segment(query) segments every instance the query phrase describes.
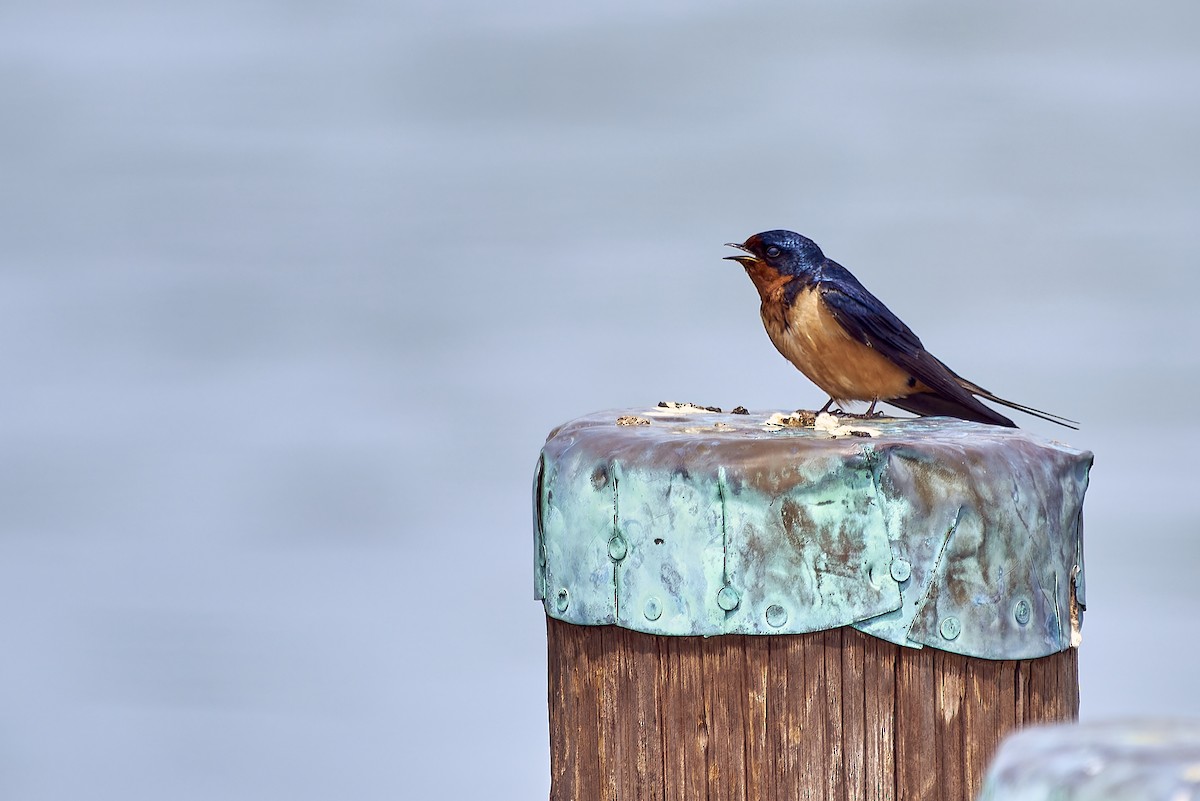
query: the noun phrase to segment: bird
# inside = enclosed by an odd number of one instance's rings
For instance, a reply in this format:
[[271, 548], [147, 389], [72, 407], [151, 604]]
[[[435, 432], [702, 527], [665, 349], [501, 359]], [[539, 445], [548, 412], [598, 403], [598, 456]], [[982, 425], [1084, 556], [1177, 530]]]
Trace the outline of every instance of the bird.
[[874, 414], [876, 404], [882, 401], [921, 416], [943, 416], [1016, 429], [1014, 421], [981, 402], [980, 398], [1076, 430], [1079, 422], [1004, 399], [959, 375], [927, 351], [915, 333], [866, 288], [849, 270], [826, 256], [813, 240], [789, 230], [773, 230], [754, 234], [742, 243], [726, 243], [744, 252], [725, 258], [742, 264], [761, 297], [761, 321], [778, 352], [830, 397], [820, 413], [852, 401], [870, 401], [866, 416]]

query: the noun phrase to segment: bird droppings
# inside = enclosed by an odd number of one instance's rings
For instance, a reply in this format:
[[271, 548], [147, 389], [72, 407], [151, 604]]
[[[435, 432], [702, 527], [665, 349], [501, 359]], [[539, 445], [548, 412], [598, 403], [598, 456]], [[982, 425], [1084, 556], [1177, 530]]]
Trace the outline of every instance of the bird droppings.
[[661, 401], [656, 405], [660, 408], [675, 411], [695, 413], [705, 412], [718, 413], [722, 413], [722, 409], [714, 406], [703, 406], [698, 404], [687, 402]]
[[777, 430], [783, 428], [813, 428], [817, 417], [813, 411], [798, 410], [788, 415], [778, 412], [771, 415], [763, 424], [764, 430]]
[[617, 417], [616, 424], [619, 426], [647, 426], [651, 425], [651, 421], [647, 419], [635, 416], [630, 416], [625, 416]]
[[873, 437], [883, 433], [878, 429], [867, 426], [851, 425], [843, 424], [843, 418], [827, 413], [822, 413], [817, 416], [813, 426], [816, 430], [826, 432], [832, 437], [844, 436]]

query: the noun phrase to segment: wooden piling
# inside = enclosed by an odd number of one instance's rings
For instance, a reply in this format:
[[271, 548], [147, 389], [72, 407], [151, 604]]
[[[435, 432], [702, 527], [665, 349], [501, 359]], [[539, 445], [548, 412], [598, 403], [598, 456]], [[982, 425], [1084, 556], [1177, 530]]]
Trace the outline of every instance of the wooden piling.
[[[1032, 660], [982, 660], [930, 649], [912, 649], [878, 640], [849, 627], [808, 634], [771, 636], [661, 637], [608, 626], [579, 626], [548, 618], [552, 801], [648, 799], [655, 801], [802, 799], [817, 801], [893, 801], [900, 799], [971, 801], [979, 792], [985, 768], [1002, 737], [1019, 725], [1074, 720], [1078, 710], [1076, 649]], [[1054, 692], [1029, 693], [1031, 683]]]
[[556, 429], [545, 445], [535, 481], [535, 592], [547, 611], [552, 801], [751, 801], [809, 799], [816, 801], [973, 801], [1001, 737], [1023, 725], [1074, 720], [1078, 710], [1077, 650], [1083, 605], [1081, 509], [1092, 455], [1008, 429], [944, 420], [779, 423], [779, 418], [674, 408], [596, 414]]

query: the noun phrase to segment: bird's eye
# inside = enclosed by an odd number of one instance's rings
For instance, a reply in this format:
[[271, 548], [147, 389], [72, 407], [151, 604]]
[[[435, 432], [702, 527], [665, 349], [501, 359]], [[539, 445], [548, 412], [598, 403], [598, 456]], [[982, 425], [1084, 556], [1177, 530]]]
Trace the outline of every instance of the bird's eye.
[[765, 254], [770, 258], [774, 258], [779, 256], [781, 252], [780, 248], [776, 246], [770, 246], [765, 250]]

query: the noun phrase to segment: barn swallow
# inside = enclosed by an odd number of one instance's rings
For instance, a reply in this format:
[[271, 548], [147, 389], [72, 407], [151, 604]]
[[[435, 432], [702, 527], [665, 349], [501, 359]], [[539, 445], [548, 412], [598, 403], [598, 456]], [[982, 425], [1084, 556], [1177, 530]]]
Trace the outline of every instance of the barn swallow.
[[761, 316], [769, 337], [780, 353], [831, 398], [821, 411], [848, 401], [870, 401], [869, 416], [880, 400], [919, 415], [950, 416], [972, 421], [1015, 428], [1016, 423], [980, 402], [979, 397], [1069, 428], [1078, 428], [1075, 421], [1006, 400], [961, 377], [925, 350], [919, 338], [843, 266], [826, 257], [815, 242], [792, 231], [774, 230], [753, 235], [742, 244], [728, 243], [745, 254], [726, 257], [742, 264], [761, 297]]

